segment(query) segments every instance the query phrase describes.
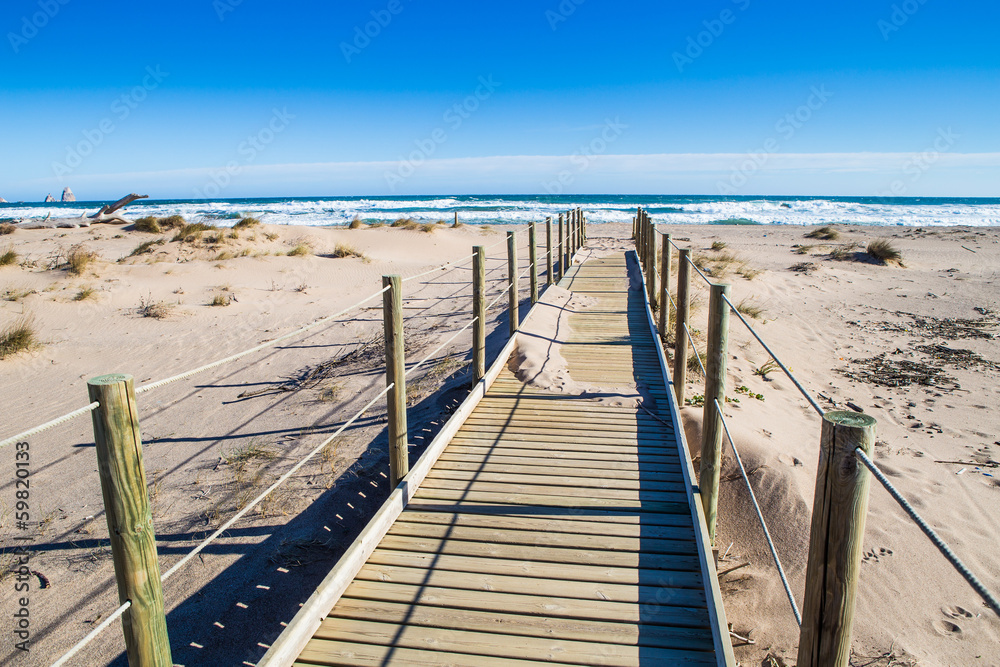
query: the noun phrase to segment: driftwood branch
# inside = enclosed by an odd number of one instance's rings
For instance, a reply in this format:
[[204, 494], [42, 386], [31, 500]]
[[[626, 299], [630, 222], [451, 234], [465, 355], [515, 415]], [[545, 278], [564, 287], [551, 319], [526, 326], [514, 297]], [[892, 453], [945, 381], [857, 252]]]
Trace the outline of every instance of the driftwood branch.
[[84, 215], [79, 217], [67, 218], [52, 218], [50, 214], [42, 219], [20, 219], [15, 224], [22, 229], [88, 227], [92, 224], [100, 223], [115, 224], [132, 224], [133, 220], [127, 219], [116, 212], [136, 200], [148, 198], [148, 195], [140, 195], [132, 193], [109, 205], [105, 205], [97, 212], [89, 216]]

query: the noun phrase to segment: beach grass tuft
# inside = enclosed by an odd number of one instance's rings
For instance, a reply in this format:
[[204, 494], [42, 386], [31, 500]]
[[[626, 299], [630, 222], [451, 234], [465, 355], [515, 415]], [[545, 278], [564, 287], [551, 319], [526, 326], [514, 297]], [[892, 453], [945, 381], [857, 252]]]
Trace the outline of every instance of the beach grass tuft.
[[201, 238], [202, 234], [207, 231], [215, 231], [217, 228], [213, 225], [202, 223], [182, 224], [179, 230], [171, 240], [174, 242], [193, 242]]
[[162, 228], [167, 229], [183, 228], [187, 224], [185, 219], [179, 215], [172, 215], [158, 220], [158, 223]]
[[19, 259], [18, 254], [14, 251], [12, 246], [8, 246], [0, 256], [0, 266], [14, 265]]
[[736, 310], [740, 313], [754, 319], [760, 319], [765, 312], [764, 308], [750, 299], [749, 298], [745, 298], [736, 305]]
[[304, 256], [311, 254], [311, 249], [307, 244], [303, 243], [299, 243], [295, 246], [286, 253], [289, 257]]
[[727, 246], [726, 242], [719, 240], [715, 240], [711, 246], [711, 250], [716, 251], [720, 251], [726, 248]]
[[150, 233], [162, 233], [162, 228], [159, 224], [158, 219], [154, 216], [148, 216], [135, 220], [134, 227], [135, 231]]
[[892, 243], [889, 239], [882, 239], [873, 240], [868, 244], [866, 251], [869, 256], [883, 264], [893, 264], [902, 265], [902, 254]]
[[245, 216], [233, 225], [233, 229], [236, 230], [247, 229], [259, 226], [261, 222], [258, 218], [251, 216]]
[[353, 230], [354, 229], [364, 228], [366, 226], [364, 222], [356, 215], [349, 224], [348, 228]]
[[97, 261], [99, 255], [95, 252], [89, 250], [79, 244], [71, 247], [67, 255], [67, 263], [69, 272], [75, 275], [82, 275], [90, 265]]
[[772, 358], [757, 368], [752, 372], [756, 375], [762, 378], [767, 379], [768, 374], [779, 369], [778, 365]]
[[421, 231], [425, 233], [433, 233], [437, 228], [440, 223], [434, 222], [436, 223], [425, 223], [420, 226]]
[[144, 254], [151, 254], [156, 247], [165, 243], [164, 239], [154, 239], [156, 240], [147, 241], [140, 244], [131, 252], [129, 256], [136, 256]]
[[355, 257], [363, 259], [366, 257], [363, 253], [352, 246], [344, 243], [337, 243], [331, 255], [334, 258], [342, 258]]
[[411, 218], [407, 217], [408, 218], [400, 218], [392, 222], [390, 226], [394, 228], [401, 228], [405, 230], [414, 230], [421, 229], [422, 225]]
[[231, 305], [232, 301], [232, 296], [228, 294], [220, 294], [215, 295], [210, 305], [214, 307], [225, 307]]
[[8, 235], [13, 233], [17, 228], [16, 226], [10, 223], [2, 223], [0, 226], [0, 235]]
[[73, 298], [74, 301], [84, 301], [95, 297], [96, 291], [91, 287], [82, 287], [78, 292]]
[[0, 359], [34, 348], [38, 345], [37, 334], [30, 317], [22, 317], [0, 331]]
[[840, 236], [840, 232], [832, 226], [826, 225], [812, 230], [805, 235], [808, 238], [827, 240], [837, 240]]

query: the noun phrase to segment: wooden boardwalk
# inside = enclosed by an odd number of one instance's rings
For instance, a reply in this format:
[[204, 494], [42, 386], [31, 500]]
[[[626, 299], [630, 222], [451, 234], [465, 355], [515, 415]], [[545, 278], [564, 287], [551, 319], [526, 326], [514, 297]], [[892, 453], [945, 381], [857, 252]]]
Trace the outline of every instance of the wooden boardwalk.
[[442, 451], [406, 504], [299, 653], [295, 665], [535, 665], [546, 663], [594, 665], [734, 665], [697, 494], [691, 494], [691, 471], [676, 424], [676, 407], [668, 390], [642, 288], [629, 289], [625, 254], [589, 261], [570, 270], [560, 286], [595, 299], [595, 304], [569, 317], [571, 332], [560, 348], [574, 380], [586, 385], [628, 387], [618, 401], [553, 393], [521, 383], [505, 366]]

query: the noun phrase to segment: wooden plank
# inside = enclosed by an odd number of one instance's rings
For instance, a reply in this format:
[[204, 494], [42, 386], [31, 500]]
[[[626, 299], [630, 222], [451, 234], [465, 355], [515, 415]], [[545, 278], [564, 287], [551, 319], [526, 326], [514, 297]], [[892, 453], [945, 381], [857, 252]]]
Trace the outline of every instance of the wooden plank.
[[494, 474], [504, 473], [530, 475], [543, 475], [553, 478], [579, 478], [571, 482], [580, 485], [588, 484], [587, 479], [607, 478], [614, 480], [642, 480], [683, 483], [683, 477], [675, 466], [658, 466], [659, 470], [649, 470], [644, 466], [640, 473], [638, 464], [632, 465], [630, 469], [623, 470], [591, 465], [581, 467], [553, 464], [552, 459], [542, 458], [531, 459], [527, 462], [518, 458], [510, 457], [511, 463], [506, 464], [498, 462], [487, 456], [473, 462], [457, 460], [442, 456], [435, 466], [434, 471], [488, 472]]
[[461, 631], [439, 628], [402, 626], [367, 620], [342, 619], [337, 623], [323, 624], [315, 636], [319, 639], [346, 642], [366, 642], [387, 647], [433, 650], [467, 654], [471, 656], [526, 660], [541, 659], [548, 663], [625, 667], [638, 664], [640, 659], [662, 663], [699, 665], [712, 664], [714, 660], [707, 662], [705, 652], [653, 647], [632, 647], [619, 644], [602, 645], [590, 642], [521, 636], [514, 642], [509, 635], [485, 632]]
[[568, 487], [590, 489], [590, 488], [653, 491], [667, 491], [685, 494], [686, 490], [679, 480], [652, 479], [647, 477], [642, 479], [618, 479], [602, 475], [596, 472], [587, 478], [575, 477], [565, 477], [542, 471], [531, 473], [484, 470], [467, 471], [451, 470], [437, 466], [428, 475], [428, 479], [440, 479], [459, 480], [467, 482], [487, 482]]
[[578, 549], [508, 544], [497, 544], [413, 537], [402, 535], [387, 535], [382, 541], [381, 548], [405, 551], [466, 556], [486, 557], [581, 565], [652, 569], [650, 570], [698, 571], [698, 561], [696, 557], [682, 555], [656, 556], [614, 551], [591, 552]]
[[356, 580], [345, 593], [345, 597], [424, 605], [553, 617], [585, 619], [621, 623], [640, 623], [677, 627], [706, 628], [709, 620], [706, 610], [701, 608], [665, 605], [644, 605], [598, 600], [586, 600], [551, 596], [543, 597], [484, 591], [469, 591], [429, 586]]
[[641, 604], [666, 604], [685, 607], [705, 607], [706, 601], [703, 590], [657, 586], [620, 585], [561, 579], [557, 580], [533, 576], [522, 576], [485, 573], [457, 572], [438, 568], [428, 569], [394, 565], [366, 564], [357, 575], [358, 580], [374, 581], [475, 591], [486, 591], [544, 597], [559, 597]]
[[454, 541], [487, 542], [493, 544], [526, 545], [532, 546], [588, 550], [592, 552], [609, 551], [632, 552], [646, 554], [691, 554], [695, 552], [693, 541], [685, 539], [633, 538], [567, 533], [543, 533], [527, 530], [501, 529], [419, 523], [410, 523], [400, 519], [393, 525], [388, 534], [393, 535]]
[[297, 667], [330, 666], [369, 667], [386, 667], [390, 665], [401, 665], [417, 667], [514, 667], [519, 665], [526, 667], [542, 667], [550, 663], [527, 660], [516, 660], [437, 651], [387, 647], [364, 643], [343, 642], [320, 639], [310, 639], [302, 650], [301, 654], [293, 664]]
[[700, 650], [712, 650], [712, 641], [703, 630], [650, 625], [532, 616], [516, 614], [478, 611], [345, 598], [339, 603], [334, 611], [335, 616], [324, 620], [324, 626], [336, 624], [340, 618], [349, 618], [419, 626], [468, 629], [474, 631], [499, 631], [506, 634], [564, 639], [578, 639], [633, 646], [654, 646]]
[[448, 489], [461, 491], [474, 490], [478, 492], [513, 493], [523, 493], [536, 496], [557, 496], [567, 498], [596, 498], [610, 500], [637, 502], [643, 500], [666, 502], [685, 502], [687, 497], [686, 493], [670, 490], [639, 490], [604, 488], [587, 488], [533, 484], [529, 485], [510, 482], [474, 482], [427, 477], [423, 484], [426, 489]]
[[[375, 565], [395, 565], [409, 567], [489, 574], [500, 574], [547, 579], [636, 586], [688, 588], [704, 591], [702, 578], [698, 572], [681, 570], [653, 569], [634, 567], [615, 567], [604, 564], [598, 565], [587, 565], [488, 557], [416, 552], [379, 548], [370, 557], [369, 563]], [[702, 603], [695, 606], [704, 606], [704, 594]]]
[[488, 515], [472, 513], [421, 511], [413, 510], [405, 513], [401, 518], [409, 523], [428, 523], [452, 526], [479, 527], [496, 529], [533, 530], [541, 532], [637, 538], [648, 538], [693, 539], [693, 528], [689, 526], [652, 526], [639, 523], [627, 523], [614, 521], [590, 521], [585, 518], [565, 518], [552, 515], [541, 516], [530, 516]]
[[417, 497], [424, 499], [495, 503], [549, 507], [625, 509], [635, 511], [677, 513], [686, 510], [679, 501], [652, 500], [648, 499], [636, 500], [596, 497], [549, 495], [520, 493], [516, 490], [505, 492], [494, 491], [466, 490], [426, 487], [418, 492]]
[[[641, 461], [641, 465], [646, 466], [647, 462], [673, 466], [677, 460], [676, 454], [668, 450], [661, 452], [655, 449], [639, 452], [616, 449], [608, 451], [589, 448], [585, 451], [574, 449], [552, 449], [545, 454], [554, 461], [561, 459], [573, 461], [607, 461], [633, 464]], [[484, 440], [464, 439], [463, 441], [450, 445], [448, 449], [449, 455], [465, 454], [478, 457], [501, 458], [536, 457], [544, 453], [530, 443], [507, 443], [499, 444], [492, 440]]]
[[536, 517], [554, 521], [577, 521], [613, 522], [620, 525], [667, 526], [683, 527], [692, 525], [689, 516], [660, 513], [642, 513], [629, 508], [599, 507], [575, 507], [569, 508], [537, 506], [495, 504], [470, 501], [459, 503], [430, 499], [414, 499], [408, 507], [412, 507], [414, 511], [459, 514], [475, 514], [510, 517]]

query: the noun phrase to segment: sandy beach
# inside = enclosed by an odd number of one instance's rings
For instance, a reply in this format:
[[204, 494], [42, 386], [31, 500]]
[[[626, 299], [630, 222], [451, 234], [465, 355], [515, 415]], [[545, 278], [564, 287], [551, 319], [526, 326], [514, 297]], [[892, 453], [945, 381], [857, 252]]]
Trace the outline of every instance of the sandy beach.
[[[664, 225], [713, 279], [732, 283], [733, 301], [825, 409], [860, 409], [878, 419], [876, 462], [991, 590], [1000, 590], [1000, 476], [999, 291], [1000, 228], [836, 226], [837, 239], [806, 238], [809, 226]], [[506, 274], [503, 226], [439, 225], [432, 230], [258, 225], [239, 230], [207, 230], [186, 239], [101, 225], [83, 229], [21, 230], [0, 237], [0, 251], [13, 250], [18, 259], [0, 270], [0, 329], [27, 320], [38, 343], [0, 360], [4, 437], [87, 404], [86, 379], [109, 372], [128, 373], [142, 386], [275, 338], [376, 294], [386, 273], [411, 276], [469, 255], [474, 245], [489, 245], [488, 278], [495, 294]], [[331, 433], [383, 386], [380, 296], [342, 317], [283, 344], [139, 397], [145, 459], [162, 569], [169, 567]], [[389, 492], [382, 402], [164, 587], [174, 661], [179, 664], [253, 664]], [[877, 483], [872, 484], [854, 638], [857, 665], [999, 665], [1000, 622]], [[5, 635], [0, 660], [22, 665], [49, 664], [118, 605], [89, 419], [85, 416], [30, 439], [32, 479], [31, 571], [34, 644], [30, 656], [17, 653]], [[801, 605], [819, 437], [819, 419], [781, 371], [762, 368], [769, 358], [736, 318], [732, 320], [727, 418]], [[720, 572], [748, 563], [720, 577], [731, 629], [754, 644], [734, 640], [741, 665], [793, 665], [799, 633], [729, 449], [725, 450], [719, 527]], [[404, 286], [408, 359], [420, 358], [469, 321], [471, 289], [469, 263], [410, 281]], [[469, 358], [467, 332], [416, 374], [410, 384], [410, 433], [416, 455], [465, 393]], [[79, 664], [125, 664], [121, 631], [116, 623], [80, 655]], [[592, 252], [631, 248], [628, 222], [591, 226]], [[0, 480], [0, 518], [8, 567], [14, 527], [12, 476]], [[873, 263], [863, 253], [868, 241], [887, 238], [902, 254], [902, 266]], [[694, 275], [692, 327], [703, 348], [708, 292]], [[508, 334], [501, 301], [491, 312], [489, 347], [495, 353]], [[692, 454], [697, 457], [701, 407], [682, 408]], [[8, 609], [15, 596], [8, 578], [0, 589], [0, 605]], [[702, 393], [701, 377], [691, 371], [688, 398]], [[527, 266], [526, 234], [518, 234], [522, 268]], [[68, 259], [92, 254], [75, 273]]]

